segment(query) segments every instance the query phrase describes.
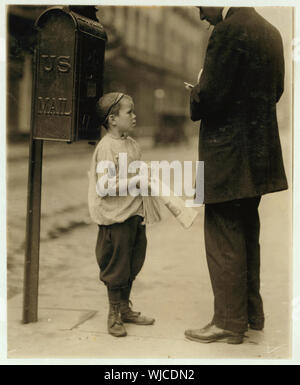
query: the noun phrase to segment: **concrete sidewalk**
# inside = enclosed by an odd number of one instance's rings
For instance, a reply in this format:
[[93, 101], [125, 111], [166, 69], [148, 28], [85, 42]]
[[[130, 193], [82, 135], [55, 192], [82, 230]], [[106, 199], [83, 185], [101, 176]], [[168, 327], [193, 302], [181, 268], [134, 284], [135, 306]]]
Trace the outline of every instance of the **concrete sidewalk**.
[[[153, 326], [127, 325], [128, 337], [117, 339], [107, 334], [106, 322], [108, 307], [105, 288], [98, 280], [98, 270], [94, 254], [97, 227], [93, 225], [87, 225], [54, 239], [41, 243], [39, 303], [39, 322], [25, 325], [21, 324], [22, 312], [22, 295], [18, 295], [8, 300], [8, 358], [13, 359], [22, 358], [109, 359], [112, 364], [117, 359], [159, 359], [288, 359], [291, 351], [290, 334], [290, 266], [287, 261], [290, 250], [289, 225], [287, 212], [288, 192], [270, 196], [263, 200], [261, 207], [262, 223], [262, 294], [264, 299], [266, 318], [266, 327], [264, 332], [249, 331], [243, 345], [229, 345], [225, 343], [202, 344], [186, 340], [184, 336], [184, 329], [201, 327], [211, 320], [213, 306], [213, 300], [205, 256], [203, 240], [203, 209], [199, 208], [199, 214], [191, 229], [183, 230], [177, 221], [166, 212], [164, 221], [147, 229], [148, 247], [146, 263], [133, 288], [132, 297], [134, 308], [157, 319]], [[278, 233], [286, 233], [285, 239], [278, 240]]]
[[[39, 323], [25, 325], [21, 324], [22, 314], [23, 243], [25, 224], [27, 162], [12, 162], [9, 166], [9, 199], [8, 212], [10, 265], [8, 280], [11, 296], [8, 302], [8, 359], [24, 358], [107, 359], [112, 362], [119, 358], [139, 360], [144, 359], [252, 359], [259, 363], [263, 359], [288, 359], [291, 353], [292, 245], [292, 189], [263, 197], [260, 207], [261, 223], [261, 290], [264, 301], [267, 328], [262, 332], [248, 331], [244, 344], [235, 346], [223, 343], [203, 344], [186, 340], [184, 336], [184, 329], [201, 327], [210, 321], [213, 311], [213, 299], [205, 255], [203, 231], [203, 208], [199, 210], [199, 215], [191, 229], [185, 231], [166, 210], [163, 222], [147, 228], [148, 246], [146, 262], [134, 285], [132, 296], [134, 309], [156, 318], [154, 326], [127, 325], [128, 337], [117, 339], [107, 334], [106, 323], [108, 308], [105, 286], [98, 281], [98, 268], [94, 253], [97, 231], [96, 225], [89, 224], [86, 203], [86, 171], [89, 165], [92, 146], [88, 146], [79, 156], [74, 146], [63, 145], [57, 153], [70, 152], [68, 157], [49, 157], [44, 164], [40, 262], [39, 311]], [[147, 149], [144, 153], [144, 160], [192, 160], [197, 158], [197, 141], [191, 141], [189, 146]], [[282, 138], [285, 163], [291, 180], [291, 157], [289, 137], [286, 133]]]

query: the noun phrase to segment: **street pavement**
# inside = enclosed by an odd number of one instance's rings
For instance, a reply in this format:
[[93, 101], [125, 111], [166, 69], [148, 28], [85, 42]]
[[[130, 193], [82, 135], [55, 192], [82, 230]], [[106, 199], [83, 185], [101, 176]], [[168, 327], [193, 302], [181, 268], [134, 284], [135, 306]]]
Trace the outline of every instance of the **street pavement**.
[[[107, 334], [106, 325], [108, 306], [105, 287], [98, 279], [98, 269], [94, 252], [98, 227], [90, 222], [87, 209], [87, 172], [93, 148], [83, 144], [71, 145], [58, 144], [56, 149], [50, 144], [46, 144], [44, 157], [39, 299], [39, 319], [37, 323], [22, 324], [22, 296], [27, 175], [26, 146], [14, 147], [9, 151], [8, 174], [8, 332], [8, 359], [81, 359], [109, 360], [100, 362], [118, 363], [118, 359], [131, 359], [135, 364], [147, 359], [158, 360], [191, 359], [194, 364], [205, 360], [232, 359], [247, 360], [290, 359], [292, 350], [291, 337], [292, 257], [292, 209], [291, 190], [263, 197], [260, 208], [262, 265], [261, 270], [261, 290], [265, 306], [266, 326], [263, 332], [248, 331], [243, 345], [230, 345], [223, 343], [202, 344], [185, 339], [184, 330], [188, 328], [200, 328], [210, 321], [213, 310], [213, 299], [205, 256], [203, 236], [203, 208], [198, 209], [198, 216], [191, 229], [185, 230], [168, 211], [164, 209], [163, 221], [147, 228], [148, 245], [146, 262], [133, 287], [132, 298], [134, 309], [157, 319], [153, 326], [126, 325], [128, 337], [116, 338]], [[185, 145], [153, 148], [144, 144], [144, 160], [197, 160], [197, 139]], [[290, 176], [291, 155], [289, 150], [290, 138], [284, 135], [282, 140], [286, 166]]]

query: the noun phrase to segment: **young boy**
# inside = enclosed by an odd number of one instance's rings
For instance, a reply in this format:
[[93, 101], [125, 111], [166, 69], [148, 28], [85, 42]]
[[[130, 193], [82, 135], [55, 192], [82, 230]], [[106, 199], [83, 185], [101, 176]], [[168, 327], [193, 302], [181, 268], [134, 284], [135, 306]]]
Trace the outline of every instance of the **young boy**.
[[[129, 305], [129, 300], [132, 283], [141, 269], [145, 259], [147, 240], [143, 222], [145, 213], [142, 196], [134, 196], [127, 194], [121, 193], [120, 182], [118, 175], [120, 166], [119, 162], [120, 154], [126, 154], [128, 165], [133, 161], [140, 160], [141, 152], [137, 143], [128, 135], [135, 130], [136, 120], [133, 101], [130, 96], [114, 92], [106, 94], [98, 100], [97, 111], [100, 122], [107, 130], [106, 134], [97, 145], [92, 160], [90, 173], [89, 192], [89, 208], [91, 217], [98, 225], [99, 229], [96, 247], [96, 256], [100, 271], [100, 279], [107, 287], [109, 303], [108, 326], [108, 332], [112, 335], [118, 337], [127, 335], [123, 322], [133, 323], [141, 325], [152, 325], [155, 320], [144, 316], [137, 312], [132, 311]], [[99, 167], [102, 162], [108, 162], [115, 167]], [[125, 177], [129, 183], [134, 174], [128, 173]], [[109, 186], [113, 186], [116, 190], [109, 193]], [[105, 175], [107, 183], [102, 183]]]

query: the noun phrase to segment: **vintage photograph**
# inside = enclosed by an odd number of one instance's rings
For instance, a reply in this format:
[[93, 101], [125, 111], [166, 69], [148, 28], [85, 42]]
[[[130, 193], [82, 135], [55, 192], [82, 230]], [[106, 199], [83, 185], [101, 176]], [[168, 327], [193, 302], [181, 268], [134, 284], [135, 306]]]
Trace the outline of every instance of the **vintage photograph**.
[[176, 359], [205, 360], [288, 360], [292, 358], [293, 340], [293, 85], [294, 77], [292, 43], [295, 36], [295, 9], [291, 6], [209, 6], [199, 5], [149, 5], [7, 4], [6, 9], [6, 187], [7, 203], [7, 359], [96, 359], [114, 362], [125, 359], [137, 363], [147, 359], [171, 361]]

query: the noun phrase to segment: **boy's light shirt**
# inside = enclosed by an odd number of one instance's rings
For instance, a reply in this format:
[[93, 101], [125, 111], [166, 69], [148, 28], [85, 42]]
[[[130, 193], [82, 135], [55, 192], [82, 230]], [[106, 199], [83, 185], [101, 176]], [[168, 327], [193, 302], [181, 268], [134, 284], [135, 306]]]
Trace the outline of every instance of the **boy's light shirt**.
[[[141, 151], [137, 142], [129, 136], [126, 138], [117, 138], [107, 134], [101, 140], [98, 144], [93, 155], [89, 176], [89, 184], [88, 201], [90, 214], [93, 221], [101, 225], [110, 225], [114, 223], [122, 223], [130, 217], [136, 215], [144, 216], [144, 210], [141, 196], [137, 196], [135, 197], [128, 194], [125, 196], [107, 196], [103, 197], [99, 196], [96, 190], [97, 182], [103, 175], [96, 172], [98, 163], [102, 161], [112, 161], [116, 166], [117, 176], [118, 174], [118, 158], [120, 153], [126, 153], [128, 158], [128, 164], [134, 161], [141, 159]], [[133, 177], [133, 174], [127, 174], [128, 179]]]

